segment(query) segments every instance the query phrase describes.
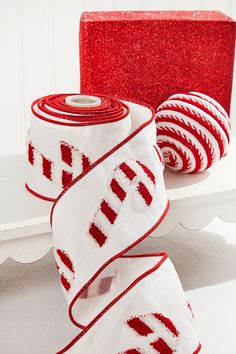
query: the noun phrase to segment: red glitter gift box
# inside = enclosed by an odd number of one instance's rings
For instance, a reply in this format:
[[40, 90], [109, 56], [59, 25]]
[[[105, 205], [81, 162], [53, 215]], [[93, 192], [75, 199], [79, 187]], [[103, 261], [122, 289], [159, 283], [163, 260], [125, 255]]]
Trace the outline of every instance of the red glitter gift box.
[[235, 22], [230, 18], [219, 12], [213, 11], [174, 11], [132, 12], [88, 12], [82, 14], [80, 25], [80, 55], [81, 77], [81, 92], [92, 93], [99, 93], [116, 96], [128, 99], [133, 99], [151, 104], [155, 108], [172, 94], [188, 92], [192, 90], [204, 93], [214, 98], [229, 112], [231, 97], [233, 70], [235, 38]]

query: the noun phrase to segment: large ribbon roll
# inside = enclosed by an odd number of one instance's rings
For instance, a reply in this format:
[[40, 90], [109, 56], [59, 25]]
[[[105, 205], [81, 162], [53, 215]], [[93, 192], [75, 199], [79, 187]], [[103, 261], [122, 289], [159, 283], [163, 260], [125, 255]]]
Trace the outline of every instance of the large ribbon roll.
[[126, 253], [150, 234], [159, 224], [166, 214], [169, 206], [163, 179], [163, 164], [160, 151], [156, 144], [154, 112], [149, 106], [132, 102], [126, 102], [103, 96], [70, 95], [62, 94], [42, 98], [34, 102], [32, 106], [33, 115], [28, 135], [28, 148], [29, 172], [26, 186], [29, 191], [42, 198], [54, 201], [51, 216], [51, 221], [55, 246], [54, 252], [63, 290], [69, 305], [69, 315], [71, 320], [82, 331], [59, 353], [94, 354], [169, 354], [173, 353], [186, 354], [200, 352], [200, 345], [196, 336], [193, 316], [175, 271], [167, 255], [163, 253], [128, 255]]

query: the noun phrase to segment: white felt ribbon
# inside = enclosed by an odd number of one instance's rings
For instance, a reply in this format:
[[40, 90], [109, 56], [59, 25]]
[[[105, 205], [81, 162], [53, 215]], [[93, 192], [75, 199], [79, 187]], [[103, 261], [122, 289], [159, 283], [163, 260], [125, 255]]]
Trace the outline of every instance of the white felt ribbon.
[[80, 334], [60, 352], [88, 354], [169, 354], [173, 353], [190, 354], [200, 352], [200, 346], [195, 331], [193, 316], [171, 262], [166, 254], [146, 254], [131, 256], [124, 254], [148, 236], [159, 224], [167, 212], [169, 206], [163, 179], [163, 165], [161, 155], [156, 143], [154, 112], [150, 107], [133, 102], [122, 102], [102, 96], [94, 99], [84, 96], [55, 95], [36, 101], [33, 105], [33, 117], [28, 136], [28, 147], [29, 169], [27, 188], [37, 196], [50, 200], [55, 200], [52, 210], [51, 217], [55, 247], [54, 252], [61, 279], [62, 286], [69, 305], [69, 315], [73, 323], [81, 329]]

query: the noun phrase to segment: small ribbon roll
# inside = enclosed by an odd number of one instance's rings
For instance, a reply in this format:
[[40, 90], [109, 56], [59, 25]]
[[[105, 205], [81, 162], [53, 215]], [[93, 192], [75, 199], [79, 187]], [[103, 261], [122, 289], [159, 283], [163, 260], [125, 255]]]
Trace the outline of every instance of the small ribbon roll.
[[32, 106], [33, 116], [28, 138], [29, 177], [27, 183], [27, 188], [37, 195], [49, 199], [56, 199], [52, 207], [51, 218], [55, 248], [54, 253], [61, 280], [62, 288], [69, 305], [69, 315], [71, 320], [82, 332], [58, 353], [105, 354], [145, 354], [198, 353], [201, 347], [195, 332], [194, 319], [173, 266], [165, 253], [126, 255], [127, 252], [144, 239], [158, 226], [168, 211], [169, 206], [163, 179], [163, 162], [160, 151], [156, 144], [154, 110], [148, 106], [132, 102], [121, 101], [103, 96], [65, 95], [53, 95], [35, 101]]
[[131, 122], [129, 108], [126, 104], [112, 98], [101, 96], [100, 97], [81, 95], [73, 95], [59, 94], [41, 98], [32, 103], [32, 118], [27, 140], [29, 168], [28, 171], [28, 177], [26, 185], [29, 191], [44, 199], [53, 201], [66, 186], [77, 176], [88, 168], [91, 164], [117, 144], [129, 134], [131, 130]]

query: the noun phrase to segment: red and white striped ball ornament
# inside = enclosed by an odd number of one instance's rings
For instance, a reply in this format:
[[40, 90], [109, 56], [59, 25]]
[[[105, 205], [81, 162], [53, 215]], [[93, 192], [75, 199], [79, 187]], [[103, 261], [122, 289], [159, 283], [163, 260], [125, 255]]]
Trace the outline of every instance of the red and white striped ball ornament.
[[197, 92], [191, 92], [187, 94], [174, 94], [158, 107], [156, 115], [157, 139], [157, 143], [161, 149], [165, 163], [169, 168], [186, 173], [194, 173], [201, 172], [207, 169], [214, 163], [221, 159], [226, 154], [230, 139], [230, 131], [231, 129], [229, 117], [221, 105], [216, 101], [207, 95]]

